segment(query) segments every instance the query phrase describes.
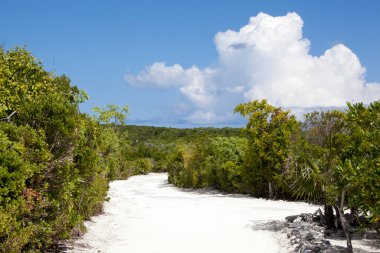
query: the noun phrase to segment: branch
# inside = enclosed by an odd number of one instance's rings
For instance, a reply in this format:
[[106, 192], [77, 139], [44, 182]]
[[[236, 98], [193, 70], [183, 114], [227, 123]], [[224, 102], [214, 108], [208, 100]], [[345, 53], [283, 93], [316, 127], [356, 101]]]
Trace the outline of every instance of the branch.
[[344, 206], [345, 197], [346, 191], [346, 189], [344, 189], [342, 190], [341, 199], [340, 206], [340, 210], [343, 210]]
[[17, 113], [17, 111], [13, 111], [9, 116], [5, 118], [1, 118], [0, 121], [10, 122], [11, 121], [11, 117], [15, 114]]

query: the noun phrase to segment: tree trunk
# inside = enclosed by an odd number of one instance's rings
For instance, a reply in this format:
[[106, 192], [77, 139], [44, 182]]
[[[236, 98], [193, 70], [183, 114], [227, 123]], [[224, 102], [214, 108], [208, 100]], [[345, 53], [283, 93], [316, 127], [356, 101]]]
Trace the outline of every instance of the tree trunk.
[[343, 229], [340, 217], [339, 207], [338, 209], [336, 205], [334, 205], [334, 209], [336, 214], [337, 224], [337, 229], [340, 230], [338, 229]]
[[336, 208], [338, 208], [340, 216], [340, 220], [345, 234], [346, 235], [347, 245], [347, 249], [349, 253], [352, 253], [353, 251], [352, 243], [351, 241], [350, 226], [347, 221], [344, 215], [344, 203], [346, 190], [343, 190], [341, 196], [340, 206], [337, 200], [337, 203]]
[[328, 229], [333, 229], [335, 228], [334, 217], [333, 209], [332, 205], [325, 204], [324, 209], [325, 213], [326, 227]]
[[350, 225], [356, 226], [354, 225], [358, 226], [360, 225], [360, 221], [358, 215], [358, 208], [356, 207], [352, 207], [350, 211], [351, 220], [350, 221]]
[[273, 197], [273, 193], [272, 182], [268, 182], [269, 194], [269, 198], [272, 199]]

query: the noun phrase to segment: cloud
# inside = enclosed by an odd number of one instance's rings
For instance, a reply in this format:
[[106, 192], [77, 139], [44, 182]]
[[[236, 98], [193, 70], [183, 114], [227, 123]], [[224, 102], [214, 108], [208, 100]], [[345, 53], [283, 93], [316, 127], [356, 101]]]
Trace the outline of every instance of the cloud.
[[177, 64], [169, 66], [162, 62], [154, 63], [136, 75], [129, 74], [125, 76], [126, 81], [131, 84], [142, 87], [157, 87], [178, 89], [194, 108], [182, 117], [190, 123], [214, 123], [226, 122], [234, 119], [231, 113], [233, 108], [239, 103], [257, 99], [268, 99], [273, 105], [300, 110], [317, 107], [335, 107], [344, 106], [347, 101], [368, 103], [380, 98], [380, 83], [366, 83], [365, 76], [365, 69], [361, 64], [358, 58], [349, 48], [342, 44], [338, 44], [327, 50], [320, 56], [314, 56], [310, 54], [310, 41], [303, 37], [302, 32], [303, 22], [300, 16], [295, 13], [289, 13], [285, 16], [274, 17], [260, 12], [256, 17], [250, 18], [249, 23], [237, 31], [228, 30], [216, 34], [215, 41], [218, 57], [216, 66], [202, 69], [195, 66], [185, 69]]
[[163, 62], [156, 62], [135, 76], [131, 75], [125, 75], [125, 80], [129, 83], [133, 85], [145, 87], [147, 86], [170, 87], [177, 87], [183, 95], [197, 107], [204, 108], [214, 104], [215, 95], [214, 95], [216, 88], [213, 82], [214, 70], [210, 68], [206, 68], [202, 70], [194, 66], [188, 69], [183, 69], [180, 65], [176, 64], [168, 66]]
[[224, 121], [223, 117], [219, 117], [212, 112], [206, 111], [198, 110], [185, 117], [186, 120], [192, 123], [197, 124], [202, 124], [217, 123], [222, 122]]

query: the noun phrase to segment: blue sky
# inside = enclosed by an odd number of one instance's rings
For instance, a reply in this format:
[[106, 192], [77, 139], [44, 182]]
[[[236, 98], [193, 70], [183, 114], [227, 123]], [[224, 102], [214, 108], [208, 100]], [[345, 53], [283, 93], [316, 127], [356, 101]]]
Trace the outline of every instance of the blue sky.
[[[128, 123], [135, 124], [185, 127], [200, 126], [241, 126], [244, 121], [231, 114], [234, 105], [254, 99], [268, 98], [273, 104], [301, 112], [308, 109], [329, 106], [341, 106], [342, 101], [369, 101], [380, 98], [380, 48], [379, 44], [380, 2], [375, 0], [353, 1], [342, 0], [330, 1], [264, 1], [242, 0], [146, 1], [88, 1], [34, 1], [0, 0], [0, 43], [5, 49], [23, 44], [38, 58], [49, 71], [69, 76], [74, 84], [87, 91], [91, 99], [81, 106], [82, 111], [90, 113], [93, 106], [104, 106], [109, 103], [122, 105], [128, 104], [130, 108]], [[266, 51], [259, 45], [266, 45], [269, 40], [273, 48]], [[278, 29], [279, 33], [271, 33], [271, 29]], [[245, 32], [238, 32], [242, 27], [246, 27]], [[296, 53], [288, 51], [294, 46]], [[235, 49], [231, 56], [230, 47]], [[330, 92], [329, 87], [336, 87]]]

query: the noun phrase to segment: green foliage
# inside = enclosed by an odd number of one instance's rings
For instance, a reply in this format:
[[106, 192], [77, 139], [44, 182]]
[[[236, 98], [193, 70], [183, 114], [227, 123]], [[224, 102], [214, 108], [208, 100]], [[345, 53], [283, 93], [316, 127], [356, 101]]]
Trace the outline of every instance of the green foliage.
[[[53, 245], [59, 240], [69, 237], [73, 228], [80, 228], [84, 220], [101, 211], [102, 203], [106, 195], [109, 180], [122, 178], [131, 173], [127, 169], [126, 155], [129, 148], [125, 132], [118, 131], [117, 124], [124, 123], [127, 106], [120, 110], [117, 106], [109, 105], [107, 109], [99, 109], [99, 120], [79, 112], [78, 105], [89, 97], [86, 93], [71, 85], [71, 81], [65, 76], [56, 76], [45, 71], [40, 63], [36, 60], [23, 48], [6, 51], [0, 48], [0, 215], [0, 252], [40, 252]], [[100, 122], [107, 123], [102, 126]]]
[[144, 175], [149, 173], [152, 172], [152, 167], [153, 167], [151, 159], [145, 158], [139, 158], [134, 161], [135, 167], [135, 174], [144, 174]]
[[236, 137], [216, 137], [214, 138], [199, 139], [196, 143], [180, 147], [174, 156], [170, 158], [168, 169], [170, 182], [181, 187], [191, 187], [195, 188], [204, 187], [211, 187], [229, 192], [238, 192], [241, 185], [241, 167], [243, 163], [246, 142], [245, 139]]
[[329, 186], [333, 184], [332, 177], [333, 168], [338, 165], [338, 156], [341, 152], [345, 141], [346, 131], [344, 128], [345, 121], [343, 112], [335, 110], [336, 111], [318, 112], [313, 112], [305, 115], [305, 119], [302, 125], [302, 137], [294, 145], [299, 146], [293, 148], [292, 156], [293, 162], [291, 170], [289, 170], [286, 179], [289, 183], [293, 195], [297, 198], [301, 198], [315, 201], [330, 202], [327, 195]]
[[[365, 107], [362, 103], [352, 105], [348, 102], [348, 109], [344, 112], [340, 111], [314, 112], [307, 115], [303, 127], [304, 143], [296, 142], [302, 147], [300, 152], [296, 153], [299, 157], [294, 156], [296, 161], [289, 172], [287, 180], [293, 193], [297, 197], [310, 199], [334, 206], [338, 209], [342, 206], [368, 214], [374, 220], [378, 220], [380, 204], [380, 172], [379, 168], [380, 150], [380, 133], [379, 129], [380, 111], [380, 104], [378, 100]], [[342, 195], [344, 199], [342, 204]]]
[[157, 172], [167, 171], [170, 165], [169, 161], [181, 146], [190, 145], [200, 139], [207, 137], [207, 138], [227, 136], [238, 136], [240, 132], [239, 129], [229, 128], [206, 128], [184, 129], [180, 129], [160, 127], [142, 126], [125, 125], [118, 127], [119, 131], [128, 133], [128, 141], [130, 144], [130, 149], [128, 150], [126, 155], [128, 160], [131, 161], [131, 165], [136, 166], [136, 163], [133, 163], [134, 160], [143, 158], [150, 159], [152, 163], [152, 171]]
[[337, 183], [335, 191], [341, 192], [343, 189], [347, 191], [348, 207], [359, 208], [365, 212], [369, 212], [374, 219], [378, 220], [380, 216], [380, 123], [380, 101], [376, 101], [365, 107], [362, 103], [352, 104], [348, 103], [348, 109], [346, 113], [347, 122], [346, 125], [347, 137], [346, 144], [343, 149], [342, 154], [339, 155], [339, 163], [335, 170], [335, 179]]
[[240, 135], [240, 129], [234, 128], [202, 128], [182, 129], [162, 127], [145, 126], [125, 125], [120, 127], [128, 133], [129, 138], [132, 143], [143, 143], [148, 141], [154, 143], [161, 142], [167, 144], [186, 143], [190, 143], [197, 139], [203, 138], [205, 137], [209, 138], [216, 137], [236, 137]]
[[126, 105], [122, 108], [116, 105], [108, 104], [105, 108], [95, 107], [94, 106], [93, 111], [99, 114], [98, 118], [99, 122], [107, 124], [114, 123], [112, 124], [120, 125], [124, 124], [126, 119], [126, 115], [128, 112], [128, 106]]
[[285, 161], [289, 158], [292, 138], [294, 134], [298, 129], [299, 125], [294, 116], [290, 115], [288, 111], [284, 111], [268, 104], [266, 100], [259, 101], [258, 100], [239, 105], [235, 108], [235, 112], [240, 114], [248, 118], [248, 122], [244, 130], [248, 140], [246, 163], [244, 167], [243, 179], [247, 193], [262, 197], [264, 196], [272, 198], [276, 195], [281, 195], [283, 190], [282, 179], [281, 175], [285, 169]]

